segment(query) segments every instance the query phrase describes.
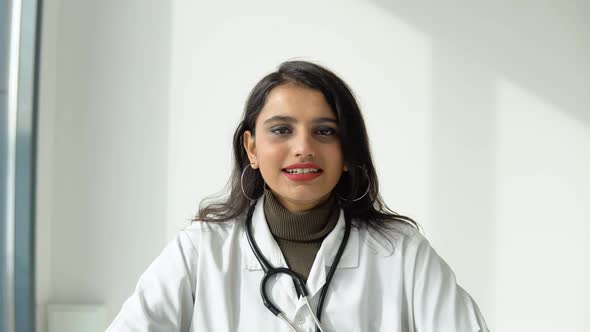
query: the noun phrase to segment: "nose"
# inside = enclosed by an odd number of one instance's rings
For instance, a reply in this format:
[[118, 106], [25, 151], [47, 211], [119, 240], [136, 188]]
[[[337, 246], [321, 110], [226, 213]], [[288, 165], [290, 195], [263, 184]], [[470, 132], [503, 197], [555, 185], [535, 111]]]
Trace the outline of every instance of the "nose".
[[315, 150], [313, 141], [311, 135], [305, 133], [301, 133], [295, 137], [294, 144], [294, 148], [293, 150], [296, 157], [304, 157], [311, 156], [311, 157], [315, 156]]

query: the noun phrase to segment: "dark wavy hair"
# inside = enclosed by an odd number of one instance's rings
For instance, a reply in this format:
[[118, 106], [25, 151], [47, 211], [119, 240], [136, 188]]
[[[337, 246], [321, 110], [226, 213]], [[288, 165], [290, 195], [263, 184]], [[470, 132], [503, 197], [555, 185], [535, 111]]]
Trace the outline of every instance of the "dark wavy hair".
[[[264, 105], [269, 92], [275, 87], [286, 84], [293, 84], [321, 91], [338, 120], [343, 158], [350, 171], [343, 173], [334, 190], [340, 206], [348, 211], [358, 227], [359, 223], [366, 223], [371, 229], [381, 229], [391, 222], [407, 223], [417, 228], [417, 223], [410, 218], [398, 214], [389, 209], [380, 195], [377, 176], [371, 156], [368, 137], [364, 121], [359, 107], [351, 90], [346, 83], [331, 71], [319, 65], [305, 61], [288, 61], [281, 64], [278, 70], [267, 75], [259, 81], [250, 93], [245, 105], [242, 119], [235, 131], [233, 138], [233, 171], [224, 191], [220, 194], [207, 197], [200, 202], [198, 214], [192, 221], [227, 221], [234, 220], [247, 211], [252, 203], [244, 194], [242, 190], [252, 199], [263, 195], [265, 184], [259, 170], [246, 169], [242, 187], [241, 179], [243, 170], [250, 164], [243, 142], [244, 131], [250, 130], [254, 137], [256, 120]], [[362, 199], [354, 202], [355, 198], [361, 197], [365, 193]]]

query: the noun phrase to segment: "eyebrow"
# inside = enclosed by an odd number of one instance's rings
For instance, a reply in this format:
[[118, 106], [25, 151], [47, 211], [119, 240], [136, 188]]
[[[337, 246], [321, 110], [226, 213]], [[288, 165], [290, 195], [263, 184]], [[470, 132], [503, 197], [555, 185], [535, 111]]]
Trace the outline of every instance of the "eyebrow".
[[[282, 122], [295, 123], [298, 121], [294, 118], [289, 116], [284, 116], [276, 115], [264, 121], [264, 125], [265, 124], [273, 122]], [[326, 117], [318, 117], [320, 118], [316, 118], [311, 122], [315, 124], [319, 123], [330, 122], [336, 124], [338, 124], [338, 120], [334, 118]]]

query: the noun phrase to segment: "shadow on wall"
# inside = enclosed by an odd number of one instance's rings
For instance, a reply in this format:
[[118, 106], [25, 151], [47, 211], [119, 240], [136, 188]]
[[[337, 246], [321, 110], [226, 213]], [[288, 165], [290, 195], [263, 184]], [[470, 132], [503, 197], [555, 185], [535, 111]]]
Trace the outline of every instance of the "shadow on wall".
[[[447, 2], [426, 1], [422, 0], [409, 2], [405, 1], [373, 0], [375, 4], [427, 34], [433, 40], [434, 62], [439, 58], [435, 55], [446, 52], [459, 53], [486, 67], [489, 72], [503, 75], [520, 86], [560, 109], [568, 112], [570, 116], [582, 121], [586, 126], [590, 126], [590, 109], [584, 105], [590, 105], [590, 94], [587, 89], [590, 84], [590, 66], [588, 60], [590, 56], [590, 24], [586, 18], [590, 10], [590, 3], [582, 1], [558, 2], [545, 0], [532, 2], [497, 1], [484, 3], [465, 1], [454, 1], [453, 7]], [[443, 85], [443, 81], [434, 85]]]
[[499, 81], [509, 81], [543, 101], [590, 130], [590, 92], [590, 71], [589, 24], [584, 14], [589, 12], [590, 5], [581, 1], [574, 2], [538, 1], [533, 2], [493, 1], [484, 2], [454, 1], [452, 5], [448, 2], [418, 1], [372, 0], [375, 5], [422, 32], [431, 39], [432, 53], [432, 179], [432, 215], [436, 222], [426, 232], [436, 245], [437, 239], [444, 239], [445, 245], [442, 254], [452, 267], [461, 266], [456, 272], [461, 284], [463, 277], [471, 283], [462, 283], [467, 290], [488, 290], [484, 293], [471, 292], [475, 298], [486, 299], [479, 303], [491, 328], [496, 320], [495, 295], [495, 251], [497, 231], [498, 159], [499, 120], [498, 109]]

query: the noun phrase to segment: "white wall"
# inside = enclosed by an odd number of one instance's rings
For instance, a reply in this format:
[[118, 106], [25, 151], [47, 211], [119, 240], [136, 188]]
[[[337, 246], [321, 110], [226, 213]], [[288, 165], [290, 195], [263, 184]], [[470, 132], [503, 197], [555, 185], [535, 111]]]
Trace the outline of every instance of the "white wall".
[[39, 147], [37, 233], [37, 294], [39, 331], [44, 331], [46, 326], [45, 305], [50, 303], [73, 304], [104, 304], [113, 316], [118, 311], [123, 301], [131, 292], [140, 274], [160, 251], [165, 243], [168, 113], [171, 4], [158, 1], [62, 1], [44, 1]]
[[340, 74], [355, 90], [366, 118], [384, 197], [394, 210], [418, 220], [432, 244], [454, 269], [460, 284], [474, 296], [492, 329], [500, 331], [584, 331], [590, 329], [590, 288], [583, 281], [589, 279], [590, 202], [590, 123], [589, 102], [590, 52], [585, 14], [589, 7], [581, 2], [538, 1], [533, 3], [455, 1], [453, 5], [430, 1], [355, 1], [282, 3], [262, 0], [231, 4], [177, 0], [169, 8], [155, 2], [101, 2], [91, 5], [64, 0], [54, 7], [53, 45], [44, 43], [43, 59], [53, 59], [43, 66], [48, 113], [41, 130], [49, 140], [40, 144], [45, 163], [39, 171], [53, 181], [43, 181], [40, 218], [41, 242], [48, 252], [41, 252], [40, 302], [105, 302], [113, 316], [130, 293], [137, 278], [164, 245], [194, 214], [200, 199], [221, 189], [230, 173], [231, 135], [240, 116], [246, 96], [255, 82], [285, 59], [300, 58], [321, 62]]
[[515, 2], [511, 1], [478, 2], [456, 1], [452, 4], [430, 1], [403, 2], [375, 1], [381, 8], [428, 35], [432, 46], [432, 73], [434, 106], [432, 110], [432, 223], [427, 231], [437, 248], [453, 267], [467, 289], [482, 296], [480, 303], [494, 331], [549, 331], [554, 330], [585, 331], [590, 329], [589, 307], [584, 305], [590, 298], [590, 288], [582, 280], [588, 279], [590, 257], [589, 192], [590, 175], [587, 171], [590, 154], [590, 113], [587, 106], [590, 102], [590, 63], [588, 3], [581, 1], [560, 2], [556, 1]]

